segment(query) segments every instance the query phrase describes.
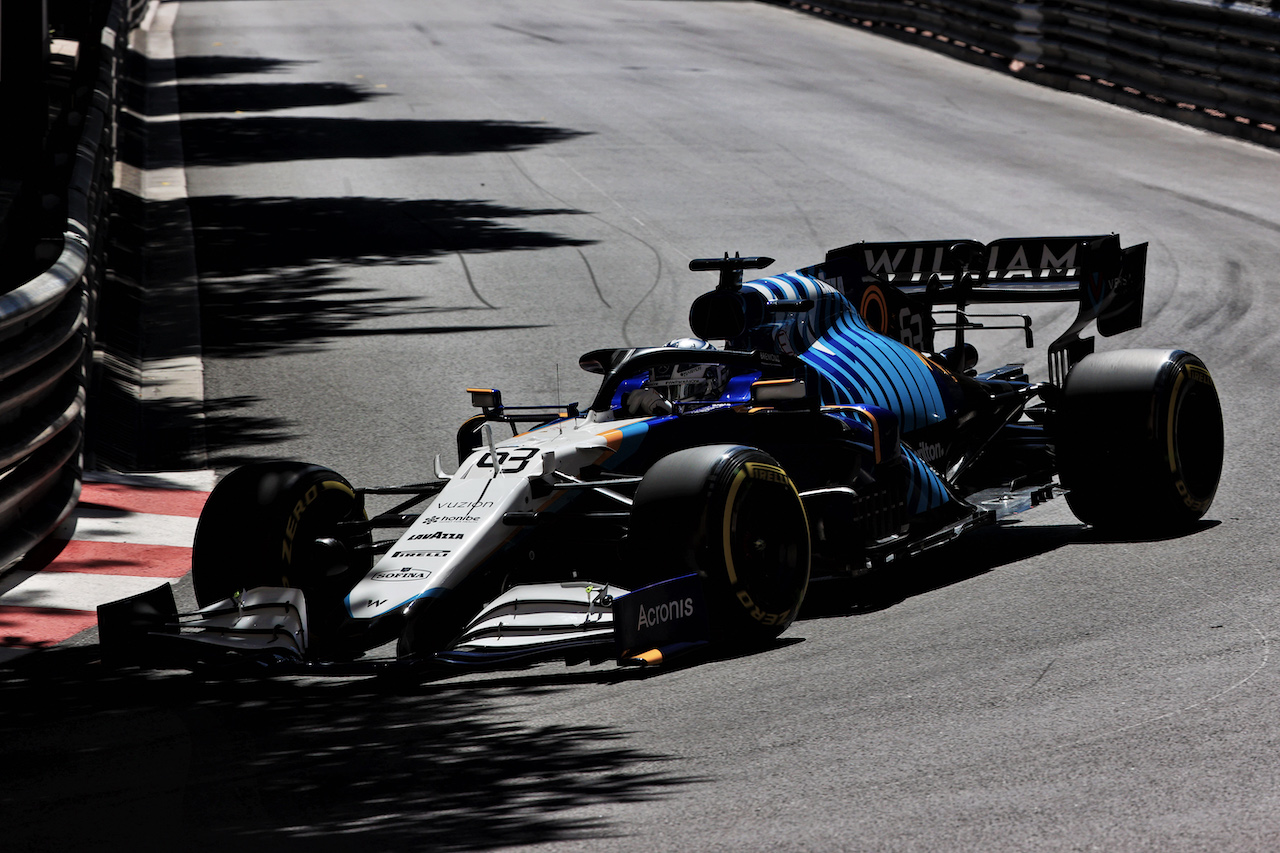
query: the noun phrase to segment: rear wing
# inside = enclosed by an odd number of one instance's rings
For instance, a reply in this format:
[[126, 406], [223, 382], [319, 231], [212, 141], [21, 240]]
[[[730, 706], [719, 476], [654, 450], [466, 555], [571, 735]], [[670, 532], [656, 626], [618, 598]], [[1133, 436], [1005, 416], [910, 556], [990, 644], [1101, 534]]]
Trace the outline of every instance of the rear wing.
[[[1073, 323], [1048, 348], [1050, 380], [1060, 385], [1070, 367], [1094, 350], [1093, 337], [1080, 339], [1080, 331], [1096, 320], [1098, 334], [1110, 336], [1141, 327], [1147, 243], [1122, 248], [1117, 234], [1096, 236], [1007, 238], [984, 244], [973, 240], [857, 243], [829, 251], [823, 264], [804, 270], [842, 289], [871, 327], [919, 349], [934, 351], [934, 331], [955, 331], [955, 352], [963, 350], [965, 331], [978, 329], [1024, 328], [1028, 346], [1032, 343], [1030, 318], [1022, 315], [990, 315], [971, 312], [970, 305], [1074, 302], [1080, 307]], [[953, 323], [937, 323], [934, 312], [953, 315]], [[1021, 320], [1017, 325], [993, 325], [987, 320]]]

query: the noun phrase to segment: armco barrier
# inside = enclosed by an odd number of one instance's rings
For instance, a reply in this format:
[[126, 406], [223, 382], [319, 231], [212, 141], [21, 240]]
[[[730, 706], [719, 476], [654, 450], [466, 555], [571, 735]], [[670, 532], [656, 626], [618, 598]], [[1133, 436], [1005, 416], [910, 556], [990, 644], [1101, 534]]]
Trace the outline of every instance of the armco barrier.
[[1004, 0], [762, 0], [865, 26], [873, 31], [1014, 74], [1037, 83], [1080, 93], [1210, 130], [1280, 148], [1280, 13], [1260, 5], [1206, 3], [1195, 0], [1047, 0], [1040, 2]]
[[[87, 90], [63, 109], [62, 120], [80, 131], [73, 158], [65, 199], [67, 215], [61, 252], [47, 272], [0, 296], [0, 570], [9, 567], [54, 530], [74, 507], [79, 495], [85, 407], [85, 379], [92, 351], [94, 310], [103, 270], [106, 206], [112, 185], [117, 84], [127, 42], [129, 21], [136, 12], [123, 0], [115, 0], [96, 41], [79, 44], [80, 75]], [[84, 68], [84, 62], [96, 62], [96, 67]]]

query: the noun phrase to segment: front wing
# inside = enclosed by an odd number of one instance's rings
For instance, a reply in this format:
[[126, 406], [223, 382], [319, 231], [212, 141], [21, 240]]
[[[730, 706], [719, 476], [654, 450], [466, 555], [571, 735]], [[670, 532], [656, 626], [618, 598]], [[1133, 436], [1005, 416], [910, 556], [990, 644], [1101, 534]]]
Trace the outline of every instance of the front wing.
[[[612, 658], [622, 665], [645, 666], [667, 662], [710, 643], [705, 596], [698, 575], [687, 575], [632, 591], [587, 581], [517, 585], [482, 607], [455, 641], [426, 661], [414, 661], [414, 667], [495, 668], [559, 659], [597, 663]], [[170, 584], [166, 583], [148, 592], [98, 607], [101, 646], [108, 660], [191, 669], [201, 666], [249, 664], [279, 672], [354, 673], [388, 665], [389, 661], [368, 660], [364, 666], [312, 659], [305, 598], [297, 588], [259, 587], [189, 613], [178, 613]]]

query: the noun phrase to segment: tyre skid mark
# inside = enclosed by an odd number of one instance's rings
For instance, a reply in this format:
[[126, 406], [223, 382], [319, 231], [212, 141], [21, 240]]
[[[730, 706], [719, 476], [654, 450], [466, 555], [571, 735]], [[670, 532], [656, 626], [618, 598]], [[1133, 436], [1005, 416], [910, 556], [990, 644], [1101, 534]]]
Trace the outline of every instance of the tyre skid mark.
[[[620, 326], [620, 334], [624, 345], [631, 346], [628, 328], [635, 313], [652, 295], [661, 283], [664, 267], [661, 253], [655, 245], [636, 234], [597, 214], [586, 212], [588, 217], [646, 247], [655, 256], [656, 268], [653, 283], [625, 315]], [[648, 226], [631, 214], [615, 198], [584, 175], [569, 162], [561, 160], [562, 164], [580, 179], [643, 228]], [[536, 189], [568, 208], [572, 207], [569, 202], [552, 192], [532, 177], [513, 155], [507, 154], [508, 159], [516, 170]], [[606, 307], [612, 308], [599, 286], [593, 271], [588, 262], [587, 269], [600, 300]], [[585, 263], [587, 258], [580, 252]]]
[[1167, 720], [1212, 704], [1249, 683], [1268, 666], [1271, 652], [1269, 639], [1254, 621], [1228, 606], [1225, 601], [1196, 586], [1179, 575], [1169, 579], [1180, 583], [1192, 591], [1224, 608], [1232, 610], [1232, 614], [1244, 622], [1261, 641], [1261, 660], [1248, 674], [1211, 695], [1173, 710], [1142, 719], [1126, 725], [1113, 728], [1055, 747], [1059, 749], [1093, 744], [1126, 732]]

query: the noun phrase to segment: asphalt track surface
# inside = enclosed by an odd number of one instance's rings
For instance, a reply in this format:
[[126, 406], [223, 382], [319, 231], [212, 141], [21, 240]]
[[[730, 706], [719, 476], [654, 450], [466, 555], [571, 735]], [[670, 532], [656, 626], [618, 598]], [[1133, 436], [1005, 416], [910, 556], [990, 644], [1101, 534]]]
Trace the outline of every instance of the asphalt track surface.
[[[176, 34], [187, 178], [200, 274], [211, 460], [221, 470], [255, 457], [288, 456], [328, 463], [363, 485], [422, 478], [468, 412], [464, 386], [500, 386], [513, 404], [586, 399], [592, 386], [576, 357], [600, 345], [660, 343], [683, 334], [687, 304], [714, 281], [687, 271], [688, 259], [734, 251], [775, 256], [777, 272], [819, 260], [826, 249], [858, 240], [1119, 232], [1126, 244], [1150, 242], [1146, 326], [1102, 347], [1177, 345], [1202, 355], [1216, 376], [1226, 412], [1227, 469], [1207, 522], [1190, 536], [1150, 542], [1097, 538], [1057, 501], [893, 577], [879, 606], [802, 618], [771, 651], [645, 677], [602, 668], [547, 667], [412, 686], [367, 679], [203, 682], [181, 673], [115, 673], [97, 665], [92, 645], [36, 654], [0, 688], [8, 722], [4, 849], [64, 849], [77, 840], [142, 849], [405, 850], [1270, 850], [1280, 845], [1280, 606], [1274, 493], [1280, 458], [1276, 429], [1278, 153], [1046, 89], [804, 15], [750, 2], [445, 0], [366, 3], [194, 0], [180, 5]], [[1002, 338], [979, 346], [988, 365], [1023, 359], [1043, 375], [1042, 354]], [[1041, 348], [1066, 320], [1060, 314], [1039, 325]]]

